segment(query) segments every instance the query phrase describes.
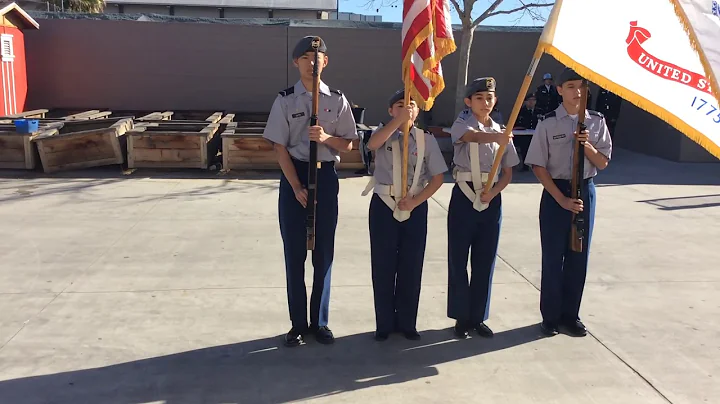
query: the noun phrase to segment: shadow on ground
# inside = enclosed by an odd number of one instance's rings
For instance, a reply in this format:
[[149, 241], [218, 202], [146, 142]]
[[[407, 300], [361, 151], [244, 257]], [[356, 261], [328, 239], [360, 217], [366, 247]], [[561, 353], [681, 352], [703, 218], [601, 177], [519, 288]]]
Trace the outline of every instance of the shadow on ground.
[[208, 348], [98, 368], [10, 380], [0, 382], [0, 403], [78, 403], [95, 402], [109, 404], [118, 404], [159, 401], [168, 404], [238, 402], [253, 402], [276, 403], [333, 395], [377, 386], [397, 384], [438, 375], [435, 365], [472, 357], [529, 343], [542, 338], [537, 324], [498, 333], [492, 340], [477, 338], [461, 341], [453, 340], [449, 329], [423, 331], [423, 340], [416, 342], [407, 341], [398, 335], [383, 343], [373, 342], [371, 332], [338, 338], [334, 346], [322, 346], [312, 340], [304, 346], [290, 349], [282, 347], [280, 336], [235, 344]]

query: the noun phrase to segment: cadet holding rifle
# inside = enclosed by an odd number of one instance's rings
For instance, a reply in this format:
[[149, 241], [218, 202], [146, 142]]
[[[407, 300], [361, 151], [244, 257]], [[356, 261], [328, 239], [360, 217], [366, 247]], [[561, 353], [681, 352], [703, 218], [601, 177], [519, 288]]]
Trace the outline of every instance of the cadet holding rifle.
[[[303, 342], [303, 336], [312, 333], [318, 342], [326, 344], [334, 342], [334, 337], [328, 325], [331, 272], [334, 255], [335, 230], [337, 225], [339, 184], [335, 164], [340, 161], [339, 153], [351, 151], [351, 141], [357, 138], [356, 127], [351, 108], [346, 98], [340, 91], [332, 89], [320, 80], [314, 84], [314, 74], [320, 77], [328, 62], [326, 45], [320, 37], [308, 36], [298, 42], [292, 54], [294, 66], [299, 69], [300, 79], [294, 86], [281, 91], [274, 101], [263, 137], [272, 142], [282, 171], [278, 202], [280, 231], [284, 246], [289, 311], [292, 327], [285, 337], [285, 345], [296, 346]], [[306, 288], [304, 280], [306, 256], [309, 248], [311, 252], [314, 271], [312, 293], [310, 301], [310, 323], [308, 326]], [[315, 213], [307, 209], [309, 185], [315, 194], [316, 206]], [[311, 141], [316, 143], [316, 161], [311, 168]], [[317, 125], [311, 126], [311, 115], [317, 112]], [[318, 100], [317, 111], [313, 111], [313, 96]], [[315, 176], [313, 183], [309, 184], [308, 176]], [[311, 94], [315, 87], [317, 94]], [[312, 220], [307, 216], [311, 212]], [[316, 54], [319, 61], [316, 65]]]
[[[582, 108], [583, 92], [587, 92], [587, 82], [572, 69], [566, 69], [561, 75], [557, 89], [563, 100], [562, 104], [555, 110], [545, 115], [544, 120], [538, 123], [528, 151], [525, 163], [532, 166], [535, 174], [545, 188], [541, 198], [539, 218], [542, 254], [542, 271], [540, 308], [543, 320], [541, 326], [543, 332], [550, 336], [562, 331], [573, 336], [585, 336], [587, 331], [579, 316], [579, 312], [587, 271], [589, 248], [593, 229], [595, 206], [595, 188], [593, 179], [598, 171], [607, 167], [611, 157], [612, 145], [604, 117], [598, 112], [586, 110], [584, 116], [586, 130], [578, 132], [578, 114]], [[579, 248], [571, 248], [571, 233], [577, 233], [571, 228], [579, 222], [574, 219], [580, 219], [582, 240]], [[572, 194], [573, 169], [582, 169], [583, 177], [576, 179], [580, 198]], [[578, 159], [573, 168], [575, 142], [579, 142], [577, 151], [583, 151], [584, 159]]]

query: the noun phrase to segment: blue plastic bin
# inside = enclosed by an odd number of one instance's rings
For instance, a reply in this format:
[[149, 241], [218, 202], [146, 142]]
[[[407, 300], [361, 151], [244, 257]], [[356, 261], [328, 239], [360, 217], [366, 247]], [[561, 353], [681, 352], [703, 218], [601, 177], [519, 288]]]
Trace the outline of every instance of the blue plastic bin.
[[18, 133], [28, 133], [37, 132], [39, 125], [39, 121], [37, 120], [18, 119], [14, 121], [15, 126]]

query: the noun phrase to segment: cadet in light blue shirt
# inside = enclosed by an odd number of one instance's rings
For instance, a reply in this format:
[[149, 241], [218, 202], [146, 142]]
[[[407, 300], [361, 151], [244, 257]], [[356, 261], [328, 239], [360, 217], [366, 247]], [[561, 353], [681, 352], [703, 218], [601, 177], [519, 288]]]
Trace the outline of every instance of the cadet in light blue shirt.
[[[491, 118], [491, 113], [496, 103], [496, 82], [491, 76], [475, 80], [467, 86], [465, 97], [466, 110], [462, 111], [450, 130], [454, 146], [454, 158], [455, 168], [453, 173], [456, 183], [453, 189], [448, 211], [448, 317], [456, 320], [454, 331], [457, 338], [467, 338], [470, 330], [474, 330], [479, 336], [489, 338], [493, 336], [493, 332], [485, 323], [489, 316], [489, 302], [502, 218], [501, 191], [511, 182], [512, 170], [520, 161], [512, 141], [512, 134], [504, 135], [502, 126]], [[506, 145], [501, 161], [501, 175], [492, 179], [488, 177], [501, 145]], [[489, 192], [485, 193], [484, 188], [487, 181], [493, 184]], [[467, 266], [470, 255], [471, 279], [469, 282]]]
[[[411, 340], [421, 339], [416, 326], [427, 232], [428, 208], [427, 200], [439, 189], [443, 182], [443, 174], [448, 170], [435, 137], [413, 126], [420, 110], [414, 100], [405, 105], [404, 90], [399, 90], [388, 101], [388, 112], [393, 118], [387, 125], [375, 130], [368, 142], [368, 148], [375, 151], [375, 168], [373, 177], [364, 194], [374, 189], [369, 210], [369, 224], [372, 274], [376, 320], [375, 340], [385, 341], [391, 332], [398, 331]], [[402, 158], [403, 136], [402, 131], [408, 122], [413, 122], [408, 138], [408, 164], [407, 183], [409, 187], [406, 197], [402, 198]]]
[[[340, 161], [340, 154], [351, 150], [351, 141], [357, 138], [356, 127], [350, 105], [343, 94], [320, 81], [318, 107], [318, 126], [311, 126], [314, 50], [311, 45], [314, 37], [309, 36], [300, 40], [293, 51], [293, 63], [298, 68], [301, 79], [293, 86], [279, 93], [274, 102], [262, 137], [273, 143], [282, 171], [279, 193], [279, 219], [285, 257], [289, 310], [292, 327], [285, 337], [285, 344], [292, 347], [302, 344], [304, 336], [312, 332], [320, 343], [329, 344], [334, 342], [334, 335], [328, 327], [329, 300], [335, 236], [338, 214], [338, 180], [335, 164]], [[312, 293], [310, 301], [310, 323], [308, 327], [305, 277], [306, 245], [306, 215], [310, 140], [317, 142], [317, 159], [320, 164], [317, 173], [315, 236], [315, 247], [311, 254], [314, 271]], [[326, 43], [320, 40], [318, 74], [320, 75], [328, 63]]]
[[[587, 110], [584, 119], [587, 130], [577, 134], [577, 128], [583, 78], [573, 70], [567, 68], [560, 77], [556, 88], [564, 101], [558, 108], [545, 115], [544, 120], [538, 123], [527, 153], [525, 163], [532, 166], [535, 174], [544, 187], [540, 205], [540, 227], [542, 254], [542, 268], [540, 308], [543, 320], [541, 324], [542, 331], [550, 337], [561, 331], [573, 336], [585, 336], [587, 331], [579, 316], [579, 312], [586, 276], [589, 250], [594, 221], [595, 201], [595, 188], [593, 179], [598, 171], [607, 167], [611, 158], [612, 144], [603, 114]], [[571, 187], [574, 147], [575, 141], [580, 141], [585, 154], [583, 179], [579, 183], [582, 199], [571, 198]], [[581, 252], [571, 251], [569, 243], [573, 213], [586, 223]]]

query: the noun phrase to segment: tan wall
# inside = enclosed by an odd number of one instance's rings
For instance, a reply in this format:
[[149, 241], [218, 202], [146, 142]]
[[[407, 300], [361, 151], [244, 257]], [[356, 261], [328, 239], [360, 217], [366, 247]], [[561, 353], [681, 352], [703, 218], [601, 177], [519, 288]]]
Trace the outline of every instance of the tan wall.
[[[123, 14], [152, 14], [169, 15], [169, 7], [160, 5], [133, 5], [129, 4], [124, 6]], [[108, 6], [107, 9], [112, 10], [116, 13], [119, 11], [119, 7], [113, 6]]]
[[[320, 35], [327, 43], [330, 63], [323, 78], [329, 85], [344, 92], [351, 101], [367, 109], [365, 122], [374, 123], [386, 119], [386, 99], [401, 86], [399, 29], [330, 28], [250, 26], [210, 24], [83, 20], [42, 20], [43, 30], [27, 32], [28, 52], [35, 61], [29, 65], [30, 101], [33, 107], [65, 107], [133, 109], [155, 109], [170, 108], [268, 111], [277, 92], [295, 83], [299, 77], [289, 58], [294, 44], [305, 35]], [[477, 32], [474, 39], [469, 78], [491, 75], [498, 80], [499, 109], [508, 118], [539, 33]], [[454, 120], [454, 90], [458, 61], [457, 52], [443, 61], [447, 88], [436, 102], [432, 115], [435, 124], [448, 125]], [[542, 73], [549, 71], [557, 75], [563, 67], [550, 57], [541, 60], [533, 88], [539, 84]]]
[[671, 160], [677, 160], [680, 155], [680, 136], [665, 122], [625, 101], [623, 101], [615, 132], [613, 138], [614, 146], [620, 147], [641, 153], [660, 157]]
[[269, 11], [265, 9], [252, 9], [230, 8], [225, 8], [225, 18], [269, 18]]
[[220, 17], [220, 10], [216, 7], [199, 7], [179, 6], [175, 6], [174, 11], [176, 16], [195, 17], [218, 18]]
[[718, 162], [716, 158], [696, 143], [663, 121], [625, 101], [624, 100], [617, 124], [616, 133], [613, 138], [615, 146], [635, 151], [644, 154], [656, 156], [675, 161], [694, 162]]
[[290, 10], [274, 9], [273, 12], [273, 18], [282, 18], [305, 19], [318, 19], [318, 15], [317, 11], [309, 10]]
[[51, 108], [171, 109], [253, 111], [267, 111], [276, 93], [287, 85], [286, 27], [263, 27], [262, 36], [258, 41], [248, 41], [258, 37], [257, 28], [222, 24], [194, 24], [83, 20], [42, 20], [42, 30], [28, 31], [29, 96], [31, 105], [45, 105]]
[[[310, 34], [323, 36], [327, 44], [330, 63], [323, 78], [330, 86], [342, 90], [351, 101], [366, 108], [366, 123], [374, 124], [387, 119], [386, 104], [387, 97], [402, 86], [400, 74], [400, 33], [398, 29], [305, 27], [295, 26], [245, 26], [232, 24], [180, 23], [53, 19], [39, 21], [43, 29], [26, 31], [29, 91], [27, 108], [107, 108], [121, 110], [216, 110], [268, 113], [277, 92], [295, 83], [299, 77], [289, 58], [297, 39]], [[498, 80], [499, 108], [507, 120], [539, 36], [538, 32], [495, 32], [477, 31], [473, 45], [469, 78], [491, 75]], [[614, 139], [617, 146], [670, 159], [708, 160], [708, 155], [660, 120], [624, 102]], [[440, 96], [432, 113], [432, 125], [450, 125], [454, 119], [454, 91], [459, 56], [456, 52], [443, 61], [447, 88]], [[550, 72], [557, 76], [563, 67], [549, 56], [543, 56], [531, 89], [540, 84], [542, 73]]]

